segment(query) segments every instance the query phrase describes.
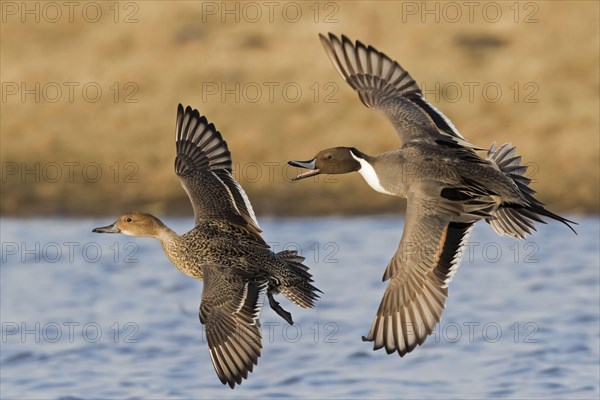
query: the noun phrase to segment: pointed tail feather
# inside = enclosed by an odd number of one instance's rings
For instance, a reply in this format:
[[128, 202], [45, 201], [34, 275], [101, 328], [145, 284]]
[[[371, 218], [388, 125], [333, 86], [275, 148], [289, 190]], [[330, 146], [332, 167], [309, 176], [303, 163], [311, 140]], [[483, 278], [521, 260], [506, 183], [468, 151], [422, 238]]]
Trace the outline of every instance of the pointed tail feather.
[[544, 204], [537, 200], [534, 196], [536, 192], [530, 187], [531, 179], [525, 176], [528, 168], [526, 165], [520, 165], [521, 157], [516, 155], [516, 148], [509, 143], [506, 143], [498, 147], [494, 141], [488, 151], [488, 158], [493, 162], [514, 181], [526, 202], [526, 205], [510, 204], [503, 204], [496, 210], [492, 213], [492, 217], [485, 219], [499, 235], [508, 235], [519, 239], [523, 239], [529, 234], [536, 230], [534, 226], [534, 222], [546, 223], [540, 216], [544, 216], [558, 221], [564, 224], [575, 233], [577, 233], [570, 224], [578, 224], [575, 222], [564, 218], [545, 209]]
[[282, 294], [290, 300], [303, 308], [310, 308], [314, 307], [315, 303], [320, 297], [318, 293], [323, 292], [311, 284], [313, 280], [308, 267], [301, 263], [305, 257], [298, 255], [296, 251], [283, 251], [276, 254], [286, 262], [293, 274], [291, 278], [283, 280], [279, 289]]

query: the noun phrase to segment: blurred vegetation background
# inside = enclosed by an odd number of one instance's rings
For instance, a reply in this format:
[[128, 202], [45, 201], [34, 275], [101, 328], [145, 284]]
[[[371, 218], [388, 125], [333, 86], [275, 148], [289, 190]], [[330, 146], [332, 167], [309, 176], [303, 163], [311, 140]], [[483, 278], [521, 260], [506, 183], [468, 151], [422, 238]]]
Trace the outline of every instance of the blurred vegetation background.
[[316, 178], [292, 184], [296, 169], [286, 165], [287, 159], [311, 159], [319, 149], [341, 145], [354, 146], [371, 155], [398, 147], [397, 135], [384, 117], [364, 107], [352, 89], [343, 82], [326, 57], [316, 34], [332, 31], [371, 44], [404, 66], [424, 88], [429, 101], [444, 112], [470, 142], [486, 148], [493, 141], [514, 143], [528, 165], [540, 197], [552, 210], [569, 213], [599, 213], [599, 91], [599, 2], [563, 1], [475, 3], [470, 9], [461, 2], [242, 2], [147, 1], [143, 2], [100, 2], [100, 12], [83, 1], [71, 11], [59, 2], [61, 16], [44, 2], [27, 2], [34, 14], [23, 13], [26, 2], [3, 2], [0, 44], [2, 93], [0, 122], [2, 173], [1, 215], [113, 215], [128, 211], [191, 215], [191, 206], [173, 171], [176, 105], [181, 102], [199, 109], [223, 133], [233, 155], [236, 175], [260, 215], [292, 215], [394, 212], [402, 210], [401, 200], [373, 192], [358, 174]]

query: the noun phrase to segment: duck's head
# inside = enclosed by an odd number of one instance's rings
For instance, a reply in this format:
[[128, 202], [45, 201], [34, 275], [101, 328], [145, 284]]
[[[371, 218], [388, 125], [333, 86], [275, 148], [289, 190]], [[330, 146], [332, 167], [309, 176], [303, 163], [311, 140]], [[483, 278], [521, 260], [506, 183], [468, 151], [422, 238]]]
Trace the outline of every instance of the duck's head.
[[353, 172], [360, 170], [361, 165], [357, 158], [362, 158], [363, 154], [354, 148], [344, 147], [335, 147], [320, 151], [312, 160], [304, 161], [288, 161], [289, 165], [307, 169], [308, 171], [299, 175], [292, 179], [294, 181], [321, 174], [343, 174]]
[[150, 237], [158, 237], [160, 232], [165, 226], [159, 219], [150, 214], [144, 213], [132, 213], [130, 214], [125, 214], [119, 218], [116, 222], [110, 225], [93, 229], [93, 232], [98, 233], [121, 233], [129, 236]]

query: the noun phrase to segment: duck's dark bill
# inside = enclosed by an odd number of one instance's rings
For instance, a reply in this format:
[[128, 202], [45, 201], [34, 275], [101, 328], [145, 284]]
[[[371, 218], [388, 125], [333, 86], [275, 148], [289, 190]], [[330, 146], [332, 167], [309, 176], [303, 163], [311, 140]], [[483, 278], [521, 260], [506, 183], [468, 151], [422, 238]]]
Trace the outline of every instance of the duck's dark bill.
[[308, 169], [309, 171], [300, 174], [294, 178], [292, 178], [292, 181], [295, 181], [313, 176], [320, 174], [320, 170], [315, 167], [316, 159], [306, 161], [289, 161], [288, 164], [296, 167]]
[[92, 232], [97, 233], [120, 233], [120, 231], [116, 226], [116, 221], [115, 223], [107, 226], [103, 227], [94, 228]]

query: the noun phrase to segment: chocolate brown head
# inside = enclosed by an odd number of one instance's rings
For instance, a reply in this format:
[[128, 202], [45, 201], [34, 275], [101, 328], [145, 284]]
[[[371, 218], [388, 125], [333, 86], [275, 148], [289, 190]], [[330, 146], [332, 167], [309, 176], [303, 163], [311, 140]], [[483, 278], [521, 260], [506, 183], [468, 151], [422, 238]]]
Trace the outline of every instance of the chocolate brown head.
[[356, 148], [342, 147], [335, 147], [320, 151], [312, 160], [304, 161], [289, 161], [287, 164], [298, 167], [310, 170], [299, 175], [292, 179], [294, 181], [321, 174], [343, 174], [357, 171], [362, 167], [356, 158], [361, 157], [361, 153]]

